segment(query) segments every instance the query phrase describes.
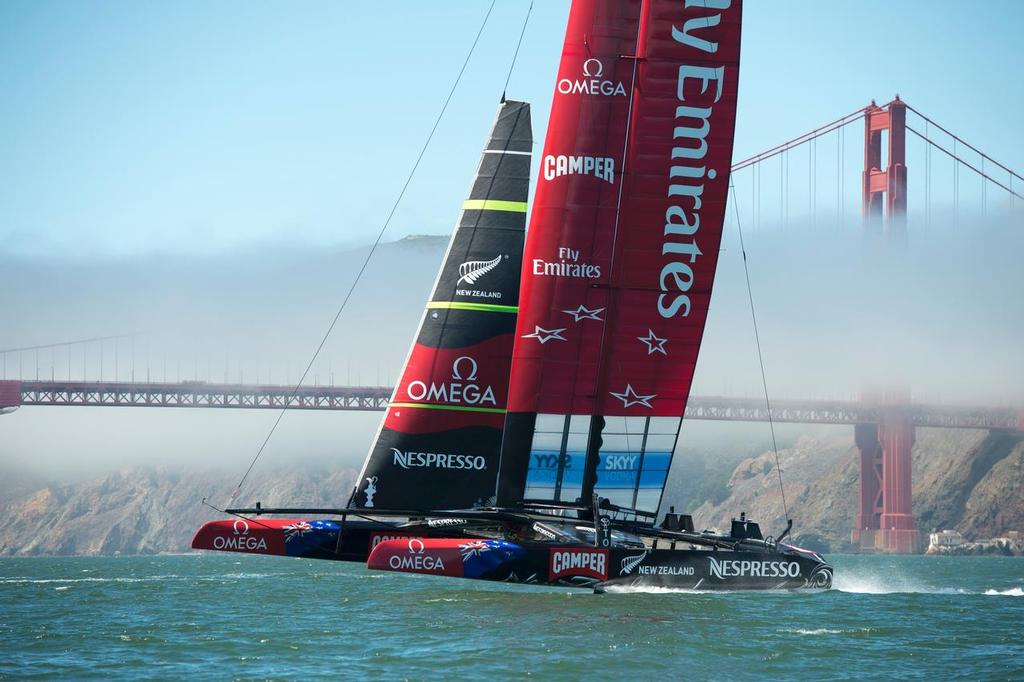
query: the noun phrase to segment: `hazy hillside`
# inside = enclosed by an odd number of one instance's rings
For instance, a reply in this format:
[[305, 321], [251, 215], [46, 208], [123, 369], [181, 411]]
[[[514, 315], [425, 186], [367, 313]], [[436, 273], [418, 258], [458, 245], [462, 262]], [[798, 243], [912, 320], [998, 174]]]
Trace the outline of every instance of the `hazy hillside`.
[[[189, 551], [191, 538], [203, 522], [224, 516], [201, 503], [204, 496], [217, 505], [225, 505], [237, 480], [237, 474], [186, 473], [176, 469], [133, 469], [70, 485], [49, 485], [5, 499], [0, 505], [0, 555], [55, 555], [140, 554]], [[348, 469], [324, 470], [313, 466], [278, 470], [257, 475], [246, 484], [245, 504], [259, 499], [264, 505], [338, 506], [346, 502], [358, 471]]]
[[[86, 377], [288, 383], [296, 381], [363, 262], [368, 249], [315, 249], [281, 244], [205, 258], [90, 262], [0, 257], [0, 292], [4, 292], [0, 348], [119, 333], [130, 334], [120, 342], [6, 355], [9, 377], [18, 362], [22, 374]], [[198, 504], [205, 491], [222, 501], [254, 454], [276, 415], [270, 411], [27, 407], [0, 419], [0, 553], [83, 553], [181, 551], [209, 510]], [[857, 386], [898, 364], [908, 370], [909, 386], [954, 391], [958, 399], [1011, 404], [1021, 389], [1012, 369], [1021, 366], [1019, 297], [973, 296], [957, 305], [973, 311], [972, 323], [935, 333], [935, 320], [945, 319], [928, 285], [949, 236], [938, 235], [906, 264], [904, 303], [917, 313], [884, 324], [914, 354], [879, 364], [868, 349], [883, 346], [871, 305], [893, 281], [883, 278], [865, 290], [866, 268], [885, 274], [857, 233], [794, 233], [753, 233], [749, 243], [769, 385], [774, 396], [852, 398]], [[423, 235], [380, 245], [312, 373], [309, 383], [389, 384], [398, 375], [448, 238]], [[1021, 449], [1018, 438], [981, 432], [921, 430], [914, 451], [915, 509], [921, 528], [956, 527], [977, 538], [1024, 526]], [[665, 502], [694, 512], [698, 525], [724, 527], [731, 515], [746, 509], [776, 534], [785, 522], [765, 425], [687, 423], [666, 493]], [[379, 413], [292, 413], [283, 421], [256, 471], [264, 503], [342, 504], [380, 417]], [[787, 494], [799, 538], [842, 550], [854, 516], [856, 473], [852, 429], [787, 426], [778, 430]], [[755, 395], [762, 389], [738, 255], [728, 233], [694, 384], [697, 393]], [[1020, 268], [1011, 275], [1001, 264], [1002, 280], [989, 282], [980, 275], [957, 289], [1019, 291]], [[770, 276], [765, 267], [787, 259], [807, 264], [783, 277]], [[978, 301], [999, 300], [999, 310]]]
[[[1024, 436], [967, 430], [918, 429], [913, 454], [913, 507], [919, 529], [926, 533], [935, 528], [956, 528], [972, 539], [987, 539], [1012, 530], [1024, 530]], [[858, 452], [851, 436], [838, 433], [832, 437], [807, 436], [780, 452], [789, 511], [795, 522], [795, 538], [804, 544], [832, 551], [849, 550], [849, 536], [856, 510]], [[744, 509], [750, 513], [770, 532], [777, 533], [786, 525], [772, 452], [765, 452], [738, 463], [727, 484], [728, 494], [723, 499], [706, 501], [694, 511], [695, 521], [709, 527], [728, 528], [729, 518]]]
[[[200, 502], [205, 495], [214, 503], [224, 505], [237, 479], [237, 473], [189, 472], [168, 467], [135, 468], [72, 484], [42, 484], [38, 481], [6, 479], [0, 510], [0, 555], [44, 555], [179, 552], [188, 550], [192, 535], [202, 522], [221, 516]], [[915, 483], [914, 510], [923, 533], [934, 527], [959, 528], [969, 538], [986, 539], [1013, 530], [1024, 530], [1024, 437], [973, 431], [919, 429], [914, 451]], [[789, 507], [796, 524], [794, 538], [800, 544], [826, 551], [849, 551], [849, 533], [856, 509], [857, 453], [850, 436], [836, 429], [799, 437], [780, 452]], [[689, 500], [698, 527], [728, 528], [729, 519], [740, 511], [748, 511], [769, 533], [778, 534], [785, 524], [772, 452], [746, 456], [726, 445], [715, 458], [707, 448], [680, 451], [665, 499], [682, 509]], [[335, 506], [345, 503], [357, 472], [346, 467], [306, 465], [257, 471], [242, 495], [245, 504]]]

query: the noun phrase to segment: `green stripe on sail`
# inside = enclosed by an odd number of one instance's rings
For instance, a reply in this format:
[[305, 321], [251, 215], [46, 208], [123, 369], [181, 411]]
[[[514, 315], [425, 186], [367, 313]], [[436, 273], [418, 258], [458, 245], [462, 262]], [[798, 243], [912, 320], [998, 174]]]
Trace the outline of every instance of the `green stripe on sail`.
[[437, 302], [432, 301], [427, 304], [427, 309], [447, 309], [477, 311], [489, 312], [514, 313], [518, 313], [518, 306], [501, 305], [480, 303], [443, 301]]
[[505, 414], [507, 410], [500, 408], [482, 408], [459, 406], [421, 403], [391, 402], [388, 407], [411, 408], [416, 408], [440, 410], [466, 412], [492, 413], [497, 414]]
[[492, 210], [525, 213], [527, 212], [527, 202], [523, 201], [481, 200], [475, 200], [471, 199], [465, 201], [463, 205], [463, 210]]

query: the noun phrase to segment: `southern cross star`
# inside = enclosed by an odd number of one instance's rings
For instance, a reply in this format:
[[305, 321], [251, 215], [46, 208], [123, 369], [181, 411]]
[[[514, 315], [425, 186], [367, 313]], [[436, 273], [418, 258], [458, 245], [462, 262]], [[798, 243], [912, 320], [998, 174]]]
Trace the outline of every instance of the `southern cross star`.
[[535, 325], [535, 331], [530, 334], [523, 335], [522, 338], [535, 338], [542, 344], [543, 344], [551, 340], [566, 340], [561, 334], [561, 332], [565, 332], [565, 328], [555, 329], [548, 330]]
[[605, 308], [589, 309], [582, 305], [581, 305], [575, 310], [563, 310], [562, 312], [573, 316], [575, 323], [585, 319], [590, 319], [598, 321], [603, 321], [603, 319], [598, 315], [605, 310]]
[[667, 352], [664, 346], [667, 341], [667, 339], [657, 337], [653, 331], [649, 329], [649, 334], [645, 337], [637, 337], [637, 339], [647, 345], [648, 355], [659, 352], [667, 356]]
[[652, 408], [650, 401], [658, 394], [644, 395], [638, 395], [630, 384], [628, 384], [622, 393], [610, 392], [611, 395], [623, 401], [623, 407], [629, 407], [633, 405], [641, 405], [648, 408]]

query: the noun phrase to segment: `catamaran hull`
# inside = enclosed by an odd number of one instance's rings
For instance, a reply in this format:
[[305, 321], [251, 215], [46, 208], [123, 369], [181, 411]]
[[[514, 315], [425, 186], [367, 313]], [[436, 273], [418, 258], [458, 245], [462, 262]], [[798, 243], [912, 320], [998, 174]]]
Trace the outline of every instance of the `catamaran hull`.
[[612, 570], [618, 575], [611, 576], [601, 586], [630, 587], [655, 587], [702, 590], [786, 590], [812, 588], [829, 589], [832, 583], [832, 570], [830, 566], [811, 557], [776, 553], [765, 553], [654, 550], [647, 552], [624, 553]]
[[371, 551], [366, 565], [371, 569], [536, 585], [564, 586], [600, 589], [616, 586], [709, 590], [761, 590], [826, 589], [832, 586], [832, 568], [817, 555], [787, 547], [778, 551], [720, 551], [616, 548], [600, 549], [589, 546], [560, 546], [543, 543], [515, 543], [502, 540], [434, 539], [380, 541]]
[[335, 520], [313, 519], [271, 519], [238, 518], [212, 521], [203, 525], [193, 538], [192, 549], [330, 560], [365, 562], [371, 550], [382, 541], [427, 536], [431, 531], [430, 527], [419, 530], [397, 530], [386, 524], [372, 521], [346, 520], [343, 524]]

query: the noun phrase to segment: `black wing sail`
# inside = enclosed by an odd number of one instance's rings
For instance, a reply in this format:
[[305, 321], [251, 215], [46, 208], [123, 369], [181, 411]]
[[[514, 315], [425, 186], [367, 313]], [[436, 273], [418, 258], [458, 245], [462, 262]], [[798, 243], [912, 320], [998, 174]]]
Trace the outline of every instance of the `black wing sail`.
[[506, 101], [501, 104], [473, 184], [460, 216], [415, 340], [377, 436], [361, 472], [350, 506], [363, 509], [415, 510], [460, 509], [489, 502], [494, 494], [505, 413], [520, 282], [532, 145], [530, 106], [526, 102]]

